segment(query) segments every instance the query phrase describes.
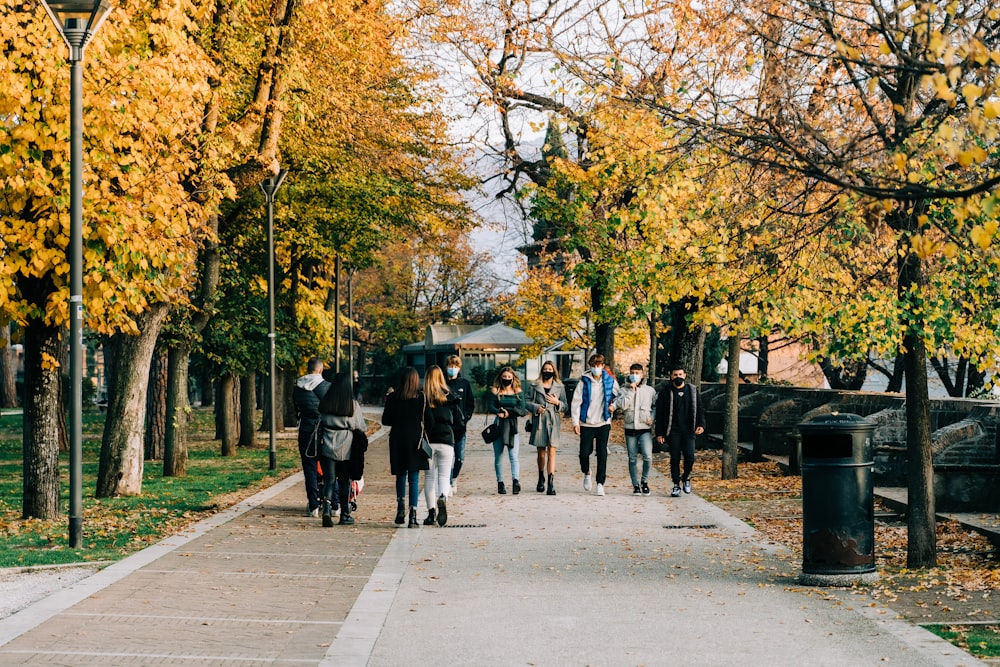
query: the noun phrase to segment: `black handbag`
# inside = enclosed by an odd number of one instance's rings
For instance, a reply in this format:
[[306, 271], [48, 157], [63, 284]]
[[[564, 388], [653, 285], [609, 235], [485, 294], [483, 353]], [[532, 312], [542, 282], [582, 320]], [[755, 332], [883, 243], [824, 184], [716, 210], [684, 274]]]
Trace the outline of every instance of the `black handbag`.
[[484, 440], [487, 444], [492, 443], [500, 437], [500, 429], [498, 421], [494, 420], [493, 422], [484, 428], [481, 434]]

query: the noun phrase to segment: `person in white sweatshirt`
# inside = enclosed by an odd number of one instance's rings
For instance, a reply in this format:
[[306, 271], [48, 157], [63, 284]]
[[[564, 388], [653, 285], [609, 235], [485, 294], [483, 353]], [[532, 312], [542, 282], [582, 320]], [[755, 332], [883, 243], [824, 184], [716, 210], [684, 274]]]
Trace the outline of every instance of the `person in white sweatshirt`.
[[[630, 478], [633, 486], [633, 494], [649, 495], [648, 478], [651, 466], [652, 452], [652, 430], [654, 423], [653, 410], [657, 392], [644, 381], [642, 364], [635, 363], [630, 366], [629, 375], [621, 393], [616, 400], [616, 408], [623, 412], [625, 436]], [[643, 460], [641, 478], [637, 474], [637, 461], [640, 454]]]
[[597, 457], [596, 486], [595, 495], [605, 496], [604, 485], [606, 479], [607, 457], [607, 446], [610, 433], [611, 415], [615, 408], [615, 399], [621, 391], [615, 378], [605, 367], [605, 358], [600, 353], [590, 356], [588, 371], [581, 379], [574, 391], [571, 403], [571, 416], [574, 433], [580, 436], [580, 458], [581, 471], [584, 475], [583, 487], [588, 492], [592, 487], [592, 478], [590, 472], [590, 455], [596, 450]]

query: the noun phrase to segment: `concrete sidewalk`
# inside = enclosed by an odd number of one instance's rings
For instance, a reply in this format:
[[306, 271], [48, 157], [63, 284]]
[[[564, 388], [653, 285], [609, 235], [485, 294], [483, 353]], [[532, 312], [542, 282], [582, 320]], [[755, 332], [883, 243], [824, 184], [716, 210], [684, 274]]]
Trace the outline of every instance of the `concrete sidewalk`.
[[522, 494], [497, 496], [491, 449], [477, 441], [470, 443], [457, 494], [450, 502], [448, 526], [395, 527], [393, 482], [388, 472], [385, 437], [373, 439], [356, 525], [322, 529], [318, 519], [306, 517], [300, 475], [289, 479], [221, 514], [116, 564], [0, 622], [0, 665], [418, 665], [441, 664], [482, 665], [974, 665], [980, 662], [926, 631], [898, 620], [886, 607], [852, 608], [819, 590], [796, 585], [795, 571], [751, 529], [694, 494], [671, 500], [663, 478], [651, 479], [652, 496], [633, 496], [620, 447], [610, 458], [606, 497], [598, 497], [583, 491], [572, 434], [562, 449], [556, 497], [535, 493], [534, 449], [521, 447]]

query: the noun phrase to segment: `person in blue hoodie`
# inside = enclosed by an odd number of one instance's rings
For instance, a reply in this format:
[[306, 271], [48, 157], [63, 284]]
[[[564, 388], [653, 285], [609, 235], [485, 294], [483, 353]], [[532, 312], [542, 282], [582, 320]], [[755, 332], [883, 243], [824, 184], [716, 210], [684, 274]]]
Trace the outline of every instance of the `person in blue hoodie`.
[[620, 388], [615, 378], [605, 367], [605, 357], [599, 353], [591, 356], [588, 362], [589, 368], [574, 390], [570, 408], [574, 433], [580, 436], [580, 451], [579, 455], [581, 471], [584, 475], [583, 488], [589, 492], [592, 487], [592, 478], [590, 472], [590, 456], [596, 450], [597, 459], [596, 484], [595, 495], [605, 496], [604, 484], [606, 479], [608, 444], [611, 426], [611, 415], [615, 408], [615, 398], [620, 394]]

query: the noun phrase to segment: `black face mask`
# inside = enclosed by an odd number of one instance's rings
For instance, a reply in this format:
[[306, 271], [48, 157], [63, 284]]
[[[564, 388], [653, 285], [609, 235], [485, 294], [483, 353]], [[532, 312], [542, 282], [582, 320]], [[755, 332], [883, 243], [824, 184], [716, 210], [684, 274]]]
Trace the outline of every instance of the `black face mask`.
[[674, 386], [679, 388], [683, 386], [685, 381], [684, 378], [677, 377], [672, 379], [672, 382]]
[[514, 380], [508, 379], [501, 379], [501, 385], [505, 387], [510, 386], [512, 385], [513, 381]]
[[554, 372], [548, 371], [544, 371], [543, 370], [542, 375], [543, 380], [549, 380], [554, 378], [555, 374]]

